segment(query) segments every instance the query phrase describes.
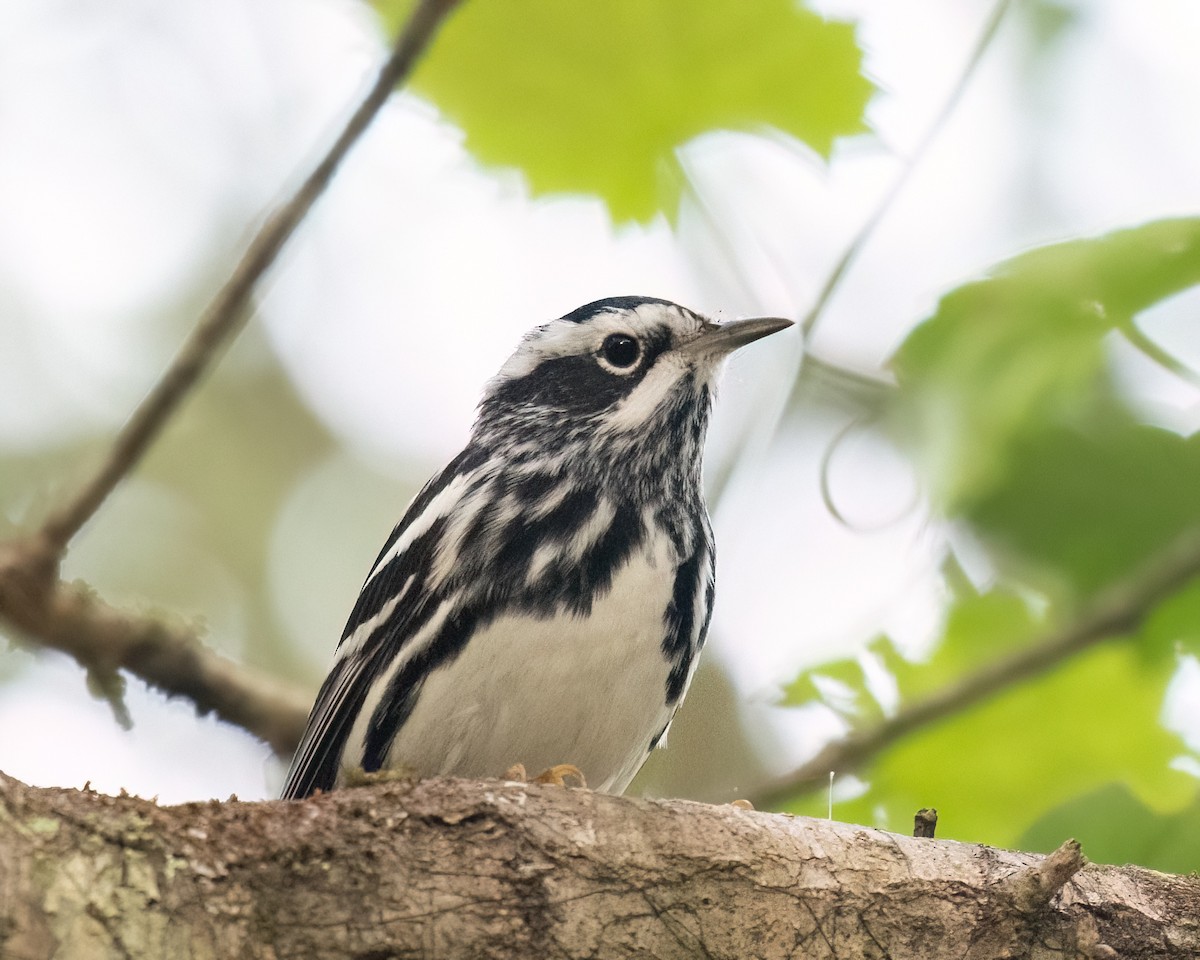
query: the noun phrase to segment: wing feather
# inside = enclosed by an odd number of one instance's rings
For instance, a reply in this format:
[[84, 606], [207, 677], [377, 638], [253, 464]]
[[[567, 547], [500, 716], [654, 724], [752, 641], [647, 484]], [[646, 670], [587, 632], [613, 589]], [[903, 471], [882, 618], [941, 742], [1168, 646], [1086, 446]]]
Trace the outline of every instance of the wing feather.
[[[413, 500], [378, 555], [347, 622], [334, 663], [317, 696], [303, 736], [292, 761], [280, 796], [294, 800], [335, 786], [347, 740], [372, 687], [436, 607], [440, 586], [429, 581], [446, 520], [456, 498], [452, 482], [477, 465], [465, 451], [427, 484]], [[428, 515], [432, 503], [447, 491], [451, 491], [432, 519]], [[458, 496], [467, 488], [459, 484]]]
[[364, 683], [366, 659], [359, 657], [338, 659], [320, 689], [303, 736], [291, 763], [281, 794], [282, 799], [299, 799], [310, 795], [317, 790], [330, 791], [335, 785], [343, 747], [356, 713], [353, 705], [361, 702], [370, 683]]

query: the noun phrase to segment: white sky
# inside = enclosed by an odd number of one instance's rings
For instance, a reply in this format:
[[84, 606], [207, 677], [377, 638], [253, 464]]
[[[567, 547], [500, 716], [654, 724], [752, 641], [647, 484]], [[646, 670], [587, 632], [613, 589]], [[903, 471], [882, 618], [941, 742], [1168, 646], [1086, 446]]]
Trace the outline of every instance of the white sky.
[[[686, 150], [687, 165], [740, 259], [734, 270], [703, 219], [685, 210], [677, 237], [663, 224], [613, 229], [600, 202], [578, 197], [531, 202], [516, 174], [479, 170], [431, 107], [399, 95], [371, 130], [274, 274], [258, 320], [308, 405], [354, 452], [384, 464], [446, 460], [464, 439], [479, 390], [528, 327], [600, 296], [638, 292], [671, 298], [717, 316], [802, 313], [838, 252], [917, 142], [958, 73], [991, 5], [977, 0], [826, 0], [823, 12], [861, 18], [870, 74], [882, 88], [869, 113], [878, 136], [841, 144], [829, 169], [802, 152], [748, 136], [708, 137]], [[115, 429], [175, 348], [160, 332], [164, 297], [195, 313], [237, 254], [228, 245], [313, 157], [364, 85], [380, 51], [370, 21], [359, 6], [338, 0], [128, 0], [100, 5], [79, 0], [5, 0], [0, 18], [0, 445], [37, 449], [85, 428]], [[1079, 0], [1079, 20], [1049, 66], [1030, 60], [1027, 37], [1009, 23], [953, 118], [820, 324], [817, 351], [868, 368], [880, 362], [944, 290], [997, 260], [1038, 242], [1199, 210], [1200, 7], [1190, 0]], [[793, 672], [885, 628], [918, 647], [937, 623], [939, 535], [909, 506], [911, 480], [896, 457], [862, 439], [834, 467], [840, 507], [868, 533], [839, 525], [821, 505], [815, 467], [838, 423], [813, 422], [781, 452], [752, 456], [716, 516], [722, 567], [714, 646], [749, 701], [760, 701]], [[276, 772], [261, 744], [130, 685], [135, 731], [118, 731], [103, 706], [86, 699], [76, 666], [48, 657], [0, 689], [0, 769], [32, 782], [122, 787], [166, 800], [269, 794]], [[795, 365], [798, 342], [791, 333], [731, 364], [713, 432], [714, 454], [780, 404], [776, 374]], [[1184, 419], [1198, 408], [1195, 394], [1137, 367], [1129, 380], [1150, 408]], [[338, 466], [331, 462], [297, 483], [296, 503], [336, 503]], [[1179, 308], [1160, 319], [1165, 343], [1198, 356], [1200, 339]], [[1200, 677], [1193, 668], [1174, 686], [1173, 722], [1192, 723], [1179, 704], [1200, 699]], [[285, 509], [277, 539], [302, 544], [315, 533], [298, 525], [311, 510]], [[789, 731], [797, 755], [812, 746], [811, 729]], [[178, 764], [179, 743], [196, 744], [184, 768]], [[277, 606], [291, 606], [281, 573]]]

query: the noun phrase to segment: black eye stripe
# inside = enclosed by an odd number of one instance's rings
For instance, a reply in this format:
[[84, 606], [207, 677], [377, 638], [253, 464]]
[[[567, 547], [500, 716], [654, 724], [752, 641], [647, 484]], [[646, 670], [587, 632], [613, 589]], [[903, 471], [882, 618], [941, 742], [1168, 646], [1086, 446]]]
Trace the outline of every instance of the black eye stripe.
[[599, 412], [616, 404], [636, 388], [645, 374], [671, 346], [671, 335], [668, 329], [650, 329], [638, 333], [639, 355], [632, 367], [620, 368], [603, 356], [601, 346], [590, 345], [589, 352], [541, 359], [532, 369], [520, 376], [498, 382], [492, 388], [480, 408], [481, 418], [501, 418], [503, 409], [516, 407], [539, 408], [556, 413], [575, 415]]
[[618, 402], [637, 385], [637, 376], [620, 376], [598, 363], [594, 354], [550, 358], [540, 363], [536, 369], [525, 376], [499, 384], [481, 407], [481, 415], [498, 416], [494, 409], [519, 406], [539, 407], [555, 412], [578, 414], [601, 411]]

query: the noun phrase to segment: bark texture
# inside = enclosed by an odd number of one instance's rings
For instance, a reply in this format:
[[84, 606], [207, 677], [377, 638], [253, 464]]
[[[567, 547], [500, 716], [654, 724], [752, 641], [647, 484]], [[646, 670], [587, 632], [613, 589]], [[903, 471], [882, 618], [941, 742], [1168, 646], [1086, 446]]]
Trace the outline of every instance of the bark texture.
[[165, 807], [136, 798], [26, 786], [0, 775], [0, 956], [7, 960], [230, 958], [389, 960], [393, 958], [860, 958], [1190, 958], [1200, 957], [1200, 880], [1127, 867], [1086, 866], [1070, 844], [1048, 858], [947, 841], [906, 837], [844, 824], [690, 803], [636, 800], [535, 785], [449, 780], [373, 785], [295, 803], [210, 803]]

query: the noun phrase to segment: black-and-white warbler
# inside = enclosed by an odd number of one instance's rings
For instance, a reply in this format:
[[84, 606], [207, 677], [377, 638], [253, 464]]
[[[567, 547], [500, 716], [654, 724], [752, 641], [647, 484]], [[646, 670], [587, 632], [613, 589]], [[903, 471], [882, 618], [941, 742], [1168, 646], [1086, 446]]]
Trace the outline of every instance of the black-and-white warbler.
[[518, 762], [533, 772], [566, 762], [580, 768], [593, 788], [619, 794], [662, 740], [691, 679], [708, 628], [714, 597], [714, 544], [701, 487], [701, 461], [716, 372], [734, 349], [790, 326], [788, 320], [760, 318], [717, 324], [668, 301], [643, 296], [598, 300], [532, 330], [486, 388], [469, 443], [415, 498], [379, 553], [354, 607], [287, 777], [282, 796], [295, 799], [340, 785], [349, 771], [405, 768], [419, 774], [496, 777]]

